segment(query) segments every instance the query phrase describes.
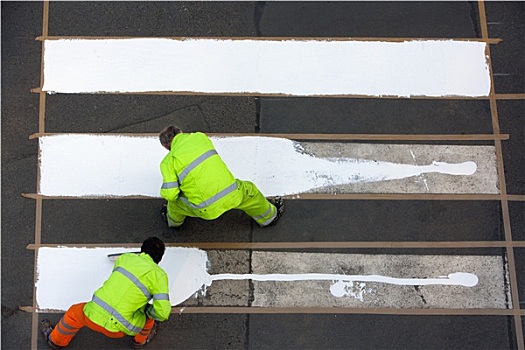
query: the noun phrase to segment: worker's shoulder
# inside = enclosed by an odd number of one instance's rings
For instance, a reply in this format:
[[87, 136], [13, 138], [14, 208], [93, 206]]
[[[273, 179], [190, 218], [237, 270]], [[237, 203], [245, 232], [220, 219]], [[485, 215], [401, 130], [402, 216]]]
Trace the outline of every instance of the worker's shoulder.
[[182, 135], [187, 135], [187, 137], [192, 138], [205, 139], [209, 139], [208, 135], [205, 134], [205, 133], [198, 131], [197, 132], [193, 132], [188, 134], [184, 134]]
[[200, 131], [192, 131], [194, 132], [186, 133], [181, 133], [184, 135], [203, 135], [207, 136], [206, 135], [204, 132]]
[[153, 260], [147, 253], [142, 252], [140, 253], [128, 253], [124, 254], [117, 260], [116, 265], [120, 265], [125, 268], [125, 267], [134, 268], [139, 268], [146, 269], [151, 266], [152, 267], [157, 265]]
[[167, 153], [163, 158], [161, 162], [161, 164], [170, 164], [168, 163], [173, 162], [173, 155], [171, 151]]
[[191, 133], [181, 133], [176, 135], [172, 142], [172, 145], [170, 153], [174, 153], [173, 152], [178, 150], [178, 148], [184, 145], [193, 144], [197, 142], [201, 142], [205, 140], [209, 140], [209, 137], [205, 134], [201, 132], [193, 132]]
[[146, 279], [151, 280], [149, 281], [154, 281], [154, 283], [161, 283], [161, 285], [163, 280], [166, 285], [167, 285], [168, 281], [168, 275], [166, 271], [163, 268], [156, 264], [153, 265], [155, 266], [150, 266], [150, 269], [144, 274], [147, 275]]
[[126, 259], [121, 262], [121, 266], [124, 268], [128, 268], [132, 270], [141, 275], [151, 273], [157, 275], [167, 275], [163, 268], [154, 262], [152, 258], [146, 253], [139, 254], [127, 254]]
[[153, 273], [160, 275], [158, 276], [166, 277], [167, 279], [168, 275], [167, 272], [160, 266], [156, 264], [156, 266], [151, 270], [155, 272]]

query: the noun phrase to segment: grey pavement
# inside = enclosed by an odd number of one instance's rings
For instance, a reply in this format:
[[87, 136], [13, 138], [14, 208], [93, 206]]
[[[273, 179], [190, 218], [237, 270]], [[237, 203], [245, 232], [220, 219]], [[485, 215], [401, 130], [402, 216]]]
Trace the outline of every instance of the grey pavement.
[[[160, 200], [45, 200], [43, 204], [42, 243], [138, 243], [150, 235], [157, 235], [167, 242], [392, 241], [421, 241], [504, 240], [501, 204], [497, 201], [319, 201], [288, 200], [286, 213], [277, 226], [264, 230], [257, 227], [241, 212], [229, 212], [216, 221], [188, 220], [183, 231], [175, 236], [159, 219]], [[188, 130], [210, 132], [341, 133], [464, 134], [493, 132], [489, 100], [423, 100], [393, 99], [226, 97], [212, 96], [88, 95], [57, 95], [46, 96], [46, 132], [157, 132], [170, 121]], [[174, 36], [395, 37], [480, 38], [482, 33], [477, 2], [165, 2], [50, 2], [49, 35], [114, 36]], [[321, 314], [174, 314], [161, 327], [152, 349], [488, 349], [516, 349], [514, 318], [507, 316], [433, 316]], [[31, 314], [17, 308], [33, 304], [34, 253], [25, 247], [35, 241], [35, 200], [22, 198], [20, 193], [36, 193], [37, 171], [37, 140], [29, 140], [28, 136], [38, 131], [39, 96], [29, 90], [40, 85], [41, 43], [35, 40], [42, 32], [42, 2], [2, 1], [1, 65], [2, 83], [2, 251], [2, 349], [31, 349]], [[502, 38], [503, 42], [491, 47], [496, 94], [525, 94], [525, 2], [486, 2], [489, 37]], [[507, 193], [525, 195], [525, 99], [497, 100], [499, 128], [511, 138], [502, 142]], [[82, 330], [70, 345], [70, 349], [129, 349], [129, 339], [109, 339], [88, 330]], [[504, 249], [472, 249], [368, 250], [336, 250], [340, 253], [504, 255]], [[525, 239], [525, 202], [509, 202], [513, 240]], [[525, 248], [515, 248], [520, 300], [525, 301]], [[484, 145], [488, 142], [454, 142], [460, 145]], [[42, 314], [56, 323], [61, 314]], [[38, 348], [45, 349], [46, 345], [39, 339]], [[253, 285], [247, 297], [253, 298]]]

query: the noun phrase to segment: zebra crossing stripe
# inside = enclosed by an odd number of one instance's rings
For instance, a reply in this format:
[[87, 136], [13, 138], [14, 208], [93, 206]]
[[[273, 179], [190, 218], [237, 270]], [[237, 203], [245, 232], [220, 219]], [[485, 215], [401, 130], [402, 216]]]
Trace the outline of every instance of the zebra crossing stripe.
[[201, 39], [136, 38], [132, 39], [74, 39], [44, 40], [44, 80], [43, 91], [59, 93], [96, 93], [100, 92], [119, 93], [162, 92], [228, 94], [260, 94], [306, 96], [434, 96], [466, 96], [473, 97], [488, 96], [491, 84], [485, 53], [487, 44], [483, 42], [444, 40], [413, 40], [401, 42], [363, 41], [318, 39], [305, 40]]
[[[301, 143], [282, 138], [260, 137], [211, 138], [217, 150], [236, 178], [253, 181], [266, 196], [295, 194], [309, 192], [326, 193], [499, 193], [494, 146], [410, 145], [307, 142]], [[159, 165], [166, 152], [156, 137], [77, 134], [73, 135], [64, 134], [40, 137], [40, 194], [52, 196], [132, 196], [136, 195], [159, 197], [159, 189], [162, 183]]]
[[[416, 308], [485, 308], [504, 309], [510, 307], [503, 257], [499, 256], [445, 255], [384, 255], [274, 252], [254, 251], [250, 265], [247, 251], [204, 251], [196, 248], [168, 247], [160, 265], [167, 272], [170, 285], [170, 300], [173, 305], [194, 305], [204, 300], [205, 305], [218, 306], [303, 307]], [[63, 247], [40, 247], [38, 254], [37, 268], [39, 277], [36, 286], [37, 305], [39, 310], [66, 310], [72, 304], [89, 300], [92, 292], [98, 288], [111, 273], [114, 264], [108, 259], [108, 254], [135, 250], [134, 248], [102, 247], [87, 248]], [[253, 284], [253, 303], [249, 301], [249, 279]], [[59, 267], [64, 272], [58, 280], [55, 272]], [[210, 265], [217, 273], [209, 275], [208, 270]]]

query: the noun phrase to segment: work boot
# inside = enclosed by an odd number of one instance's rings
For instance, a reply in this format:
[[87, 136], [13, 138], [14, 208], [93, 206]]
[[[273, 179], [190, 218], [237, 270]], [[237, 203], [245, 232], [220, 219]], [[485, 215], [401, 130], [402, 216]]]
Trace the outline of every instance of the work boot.
[[144, 347], [146, 345], [154, 338], [158, 331], [159, 323], [156, 321], [155, 321], [151, 331], [146, 340], [144, 341], [146, 342], [140, 343], [136, 342], [133, 338], [132, 343], [132, 348], [135, 349], [140, 349]]
[[276, 197], [270, 197], [269, 196], [268, 201], [275, 206], [277, 210], [277, 214], [273, 221], [267, 226], [274, 225], [275, 225], [284, 212], [284, 207], [285, 209], [283, 197], [278, 196], [274, 196]]
[[51, 324], [49, 320], [45, 319], [41, 321], [40, 327], [40, 331], [48, 345], [49, 346], [53, 349], [62, 349], [62, 347], [60, 347], [54, 344], [49, 338], [50, 334], [53, 330], [54, 327]]

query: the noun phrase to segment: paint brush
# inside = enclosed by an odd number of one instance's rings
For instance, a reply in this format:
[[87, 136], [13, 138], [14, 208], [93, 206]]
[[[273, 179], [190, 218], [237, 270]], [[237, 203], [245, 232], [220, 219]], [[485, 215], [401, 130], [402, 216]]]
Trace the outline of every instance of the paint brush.
[[138, 255], [142, 252], [139, 251], [136, 251], [132, 252], [125, 252], [109, 254], [107, 256], [110, 261], [114, 262], [122, 255], [128, 253], [130, 253]]

